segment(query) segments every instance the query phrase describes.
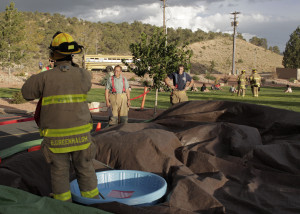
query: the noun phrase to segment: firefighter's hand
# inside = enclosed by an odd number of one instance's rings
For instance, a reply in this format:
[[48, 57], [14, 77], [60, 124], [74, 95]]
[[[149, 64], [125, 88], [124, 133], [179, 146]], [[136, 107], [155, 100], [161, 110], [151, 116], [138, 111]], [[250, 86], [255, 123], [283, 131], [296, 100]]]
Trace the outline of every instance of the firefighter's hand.
[[131, 103], [129, 99], [128, 99], [127, 103], [128, 107], [130, 107]]
[[175, 90], [177, 88], [173, 85], [172, 84], [171, 89]]
[[110, 105], [110, 102], [106, 102], [106, 105], [109, 109]]

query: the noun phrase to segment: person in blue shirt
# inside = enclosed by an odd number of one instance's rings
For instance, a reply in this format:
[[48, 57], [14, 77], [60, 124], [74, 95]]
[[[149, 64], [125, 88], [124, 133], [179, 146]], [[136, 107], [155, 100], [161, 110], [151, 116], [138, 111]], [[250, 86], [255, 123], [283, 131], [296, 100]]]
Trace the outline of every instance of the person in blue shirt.
[[181, 102], [188, 101], [188, 97], [186, 93], [187, 90], [189, 90], [189, 86], [194, 84], [194, 82], [190, 75], [188, 73], [184, 72], [184, 67], [183, 65], [179, 65], [178, 67], [178, 71], [172, 73], [165, 78], [165, 83], [172, 89], [171, 96], [171, 101], [172, 105], [176, 104]]

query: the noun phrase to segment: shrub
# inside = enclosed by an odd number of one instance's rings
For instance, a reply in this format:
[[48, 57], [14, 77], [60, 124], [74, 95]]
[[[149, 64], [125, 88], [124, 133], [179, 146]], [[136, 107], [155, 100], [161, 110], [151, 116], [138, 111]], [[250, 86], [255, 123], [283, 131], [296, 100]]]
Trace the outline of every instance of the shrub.
[[262, 84], [265, 84], [266, 80], [265, 78], [262, 78], [261, 81]]
[[226, 75], [222, 78], [221, 79], [224, 83], [228, 83], [228, 80], [231, 78], [227, 75]]
[[209, 74], [208, 73], [205, 77], [206, 79], [211, 80], [216, 80], [216, 77], [213, 76]]
[[131, 81], [136, 81], [135, 77], [132, 77], [128, 80]]
[[21, 72], [13, 75], [15, 76], [19, 77], [17, 76], [21, 77], [25, 77], [26, 76], [25, 72]]
[[107, 81], [110, 77], [110, 75], [108, 74], [106, 75], [101, 79], [99, 83], [101, 86], [105, 86], [107, 82]]
[[147, 87], [151, 87], [152, 83], [150, 80], [143, 80], [142, 83], [142, 85]]
[[11, 103], [16, 104], [20, 104], [28, 102], [23, 98], [21, 91], [17, 92], [15, 92], [13, 93]]
[[293, 78], [291, 78], [290, 77], [289, 82], [294, 83], [294, 81], [297, 79]]
[[201, 70], [197, 69], [198, 70], [194, 70], [190, 73], [196, 74], [194, 75], [198, 75], [201, 74]]
[[198, 81], [200, 80], [199, 76], [195, 75], [192, 77], [193, 80]]
[[242, 59], [238, 59], [238, 63], [243, 63], [243, 60]]

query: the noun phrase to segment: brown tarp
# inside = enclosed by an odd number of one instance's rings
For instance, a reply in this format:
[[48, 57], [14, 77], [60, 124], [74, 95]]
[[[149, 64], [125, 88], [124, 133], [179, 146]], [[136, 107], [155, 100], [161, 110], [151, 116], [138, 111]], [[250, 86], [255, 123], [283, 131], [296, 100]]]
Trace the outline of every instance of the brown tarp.
[[[114, 169], [142, 170], [155, 173], [165, 178], [168, 184], [167, 194], [158, 205], [146, 207], [130, 207], [119, 203], [97, 204], [91, 206], [115, 213], [276, 213], [300, 213], [300, 113], [251, 104], [221, 101], [193, 101], [178, 104], [167, 110], [157, 117], [151, 123], [132, 123], [108, 128], [94, 134], [97, 145], [95, 168], [99, 170], [107, 169], [102, 163]], [[0, 184], [15, 187], [42, 196], [47, 196], [51, 191], [49, 175], [49, 167], [44, 161], [40, 151], [18, 154], [4, 161], [0, 166]]]

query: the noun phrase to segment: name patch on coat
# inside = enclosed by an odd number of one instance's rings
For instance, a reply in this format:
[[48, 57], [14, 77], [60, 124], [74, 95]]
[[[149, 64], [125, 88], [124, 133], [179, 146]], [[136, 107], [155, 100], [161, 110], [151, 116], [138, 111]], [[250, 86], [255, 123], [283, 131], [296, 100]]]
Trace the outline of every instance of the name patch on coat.
[[71, 145], [80, 144], [88, 142], [88, 136], [82, 136], [82, 137], [66, 138], [65, 139], [53, 140], [50, 141], [52, 147], [53, 146], [67, 146]]

